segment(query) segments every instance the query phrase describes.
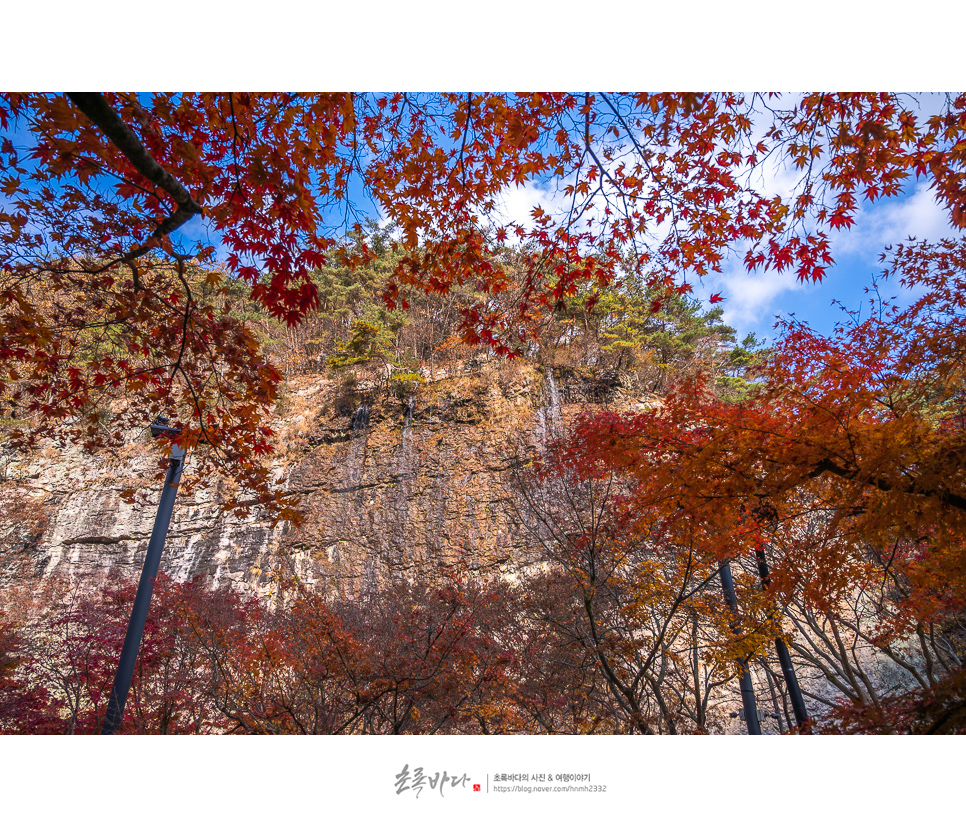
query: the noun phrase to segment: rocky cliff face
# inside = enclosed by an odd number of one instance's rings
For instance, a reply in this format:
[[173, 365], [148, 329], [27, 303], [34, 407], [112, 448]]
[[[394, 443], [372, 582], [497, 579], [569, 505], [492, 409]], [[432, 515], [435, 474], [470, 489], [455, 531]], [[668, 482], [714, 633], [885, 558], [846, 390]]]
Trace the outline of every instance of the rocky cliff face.
[[[220, 510], [228, 484], [179, 492], [161, 568], [179, 580], [202, 574], [268, 593], [279, 570], [325, 590], [357, 596], [375, 592], [392, 575], [420, 572], [427, 576], [460, 559], [481, 570], [515, 570], [529, 559], [528, 535], [514, 523], [504, 507], [506, 473], [512, 459], [540, 447], [574, 410], [605, 402], [633, 403], [616, 383], [584, 378], [569, 369], [540, 369], [521, 363], [490, 363], [458, 376], [431, 381], [399, 396], [369, 379], [312, 377], [294, 380], [274, 422], [281, 439], [275, 463], [288, 491], [299, 496], [305, 524], [272, 526], [267, 518], [238, 519]], [[126, 448], [120, 455], [87, 457], [74, 449], [49, 448], [32, 458], [7, 461], [0, 487], [0, 529], [7, 555], [2, 565], [7, 580], [64, 577], [95, 583], [113, 569], [138, 576], [154, 520], [156, 489], [139, 506], [123, 503], [121, 490], [146, 483], [160, 464], [143, 442]]]

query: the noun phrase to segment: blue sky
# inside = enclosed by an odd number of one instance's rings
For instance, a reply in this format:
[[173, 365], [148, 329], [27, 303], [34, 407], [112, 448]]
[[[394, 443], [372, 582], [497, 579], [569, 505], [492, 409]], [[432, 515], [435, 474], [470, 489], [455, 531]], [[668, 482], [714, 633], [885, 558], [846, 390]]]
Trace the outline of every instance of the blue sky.
[[[948, 223], [947, 216], [924, 183], [911, 182], [901, 196], [872, 204], [862, 203], [853, 228], [833, 233], [832, 252], [835, 261], [820, 284], [801, 284], [792, 271], [781, 274], [774, 272], [748, 273], [739, 259], [733, 258], [723, 264], [722, 274], [705, 278], [705, 288], [724, 296], [724, 319], [742, 334], [753, 330], [760, 336], [769, 335], [777, 318], [794, 316], [809, 323], [818, 332], [830, 334], [835, 324], [845, 319], [837, 301], [853, 311], [870, 302], [865, 290], [880, 278], [883, 266], [878, 257], [888, 245], [901, 243], [910, 237], [931, 240], [960, 235]], [[894, 278], [886, 282], [879, 281], [879, 291], [883, 297], [895, 297], [901, 302], [910, 302], [914, 292], [900, 286]]]

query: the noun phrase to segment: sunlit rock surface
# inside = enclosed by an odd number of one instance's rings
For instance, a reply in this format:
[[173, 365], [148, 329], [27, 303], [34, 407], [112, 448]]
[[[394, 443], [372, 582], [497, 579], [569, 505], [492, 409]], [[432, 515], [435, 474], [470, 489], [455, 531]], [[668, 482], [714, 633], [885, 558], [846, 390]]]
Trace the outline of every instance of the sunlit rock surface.
[[[515, 523], [505, 505], [508, 467], [542, 449], [576, 411], [611, 401], [632, 408], [637, 400], [613, 381], [594, 380], [569, 369], [538, 368], [521, 363], [489, 363], [478, 369], [399, 392], [359, 373], [359, 379], [312, 377], [293, 380], [273, 422], [279, 438], [275, 467], [287, 491], [298, 496], [305, 521], [299, 528], [256, 515], [242, 520], [220, 510], [231, 487], [221, 484], [179, 491], [161, 569], [181, 581], [200, 574], [268, 594], [281, 576], [293, 576], [320, 589], [356, 596], [374, 593], [393, 575], [418, 573], [430, 576], [462, 560], [473, 570], [513, 572], [535, 557], [526, 529]], [[76, 449], [49, 448], [32, 457], [6, 460], [0, 490], [0, 531], [6, 550], [0, 581], [70, 578], [84, 583], [101, 581], [111, 570], [138, 575], [154, 522], [158, 489], [151, 490], [140, 505], [123, 503], [121, 490], [145, 485], [163, 466], [145, 439], [114, 455], [85, 456]]]

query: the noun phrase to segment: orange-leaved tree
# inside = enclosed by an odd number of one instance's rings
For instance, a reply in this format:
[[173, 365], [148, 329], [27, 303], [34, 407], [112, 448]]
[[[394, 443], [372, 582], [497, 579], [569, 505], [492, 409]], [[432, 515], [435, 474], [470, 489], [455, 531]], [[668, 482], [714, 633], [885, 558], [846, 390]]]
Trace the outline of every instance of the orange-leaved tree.
[[680, 528], [710, 560], [768, 551], [772, 563], [767, 600], [754, 599], [761, 623], [783, 611], [800, 655], [854, 703], [878, 705], [882, 698], [864, 668], [879, 654], [889, 658], [908, 675], [906, 683], [924, 691], [963, 665], [961, 618], [966, 605], [966, 557], [962, 532], [966, 514], [966, 442], [963, 395], [966, 348], [966, 249], [959, 239], [934, 244], [912, 243], [899, 248], [888, 257], [887, 271], [917, 290], [918, 299], [906, 308], [884, 302], [827, 338], [798, 323], [789, 324], [762, 369], [762, 384], [739, 403], [719, 402], [702, 379], [687, 381], [670, 392], [659, 409], [643, 413], [586, 415], [577, 425], [567, 453], [576, 472], [616, 472], [628, 485], [624, 500], [635, 525], [646, 523], [663, 532]]
[[[520, 702], [546, 731], [652, 733], [707, 732], [717, 721], [709, 707], [713, 692], [734, 678], [735, 661], [759, 646], [770, 631], [756, 626], [737, 639], [728, 621], [732, 618], [718, 589], [718, 568], [730, 531], [726, 507], [706, 522], [651, 494], [637, 478], [640, 473], [596, 446], [589, 455], [575, 436], [557, 438], [532, 466], [516, 466], [507, 506], [545, 561], [524, 580], [519, 606], [531, 634], [539, 635], [538, 643], [525, 656], [524, 673], [535, 666], [541, 672], [526, 674]], [[552, 680], [552, 699], [544, 687]]]

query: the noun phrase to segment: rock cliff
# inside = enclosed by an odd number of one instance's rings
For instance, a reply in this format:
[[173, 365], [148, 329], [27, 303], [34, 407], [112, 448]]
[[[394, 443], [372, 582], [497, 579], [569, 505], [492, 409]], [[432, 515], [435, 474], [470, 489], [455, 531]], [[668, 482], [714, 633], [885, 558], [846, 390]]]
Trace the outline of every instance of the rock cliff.
[[[237, 519], [219, 506], [232, 485], [221, 483], [190, 489], [190, 457], [162, 558], [162, 569], [179, 580], [202, 574], [269, 594], [280, 573], [327, 590], [357, 596], [375, 592], [391, 576], [417, 571], [427, 576], [458, 559], [481, 571], [514, 571], [528, 560], [531, 548], [525, 531], [505, 511], [505, 474], [513, 458], [539, 448], [573, 411], [606, 402], [633, 403], [617, 382], [588, 378], [571, 369], [491, 362], [467, 369], [462, 374], [420, 384], [410, 391], [392, 391], [371, 378], [314, 376], [293, 379], [273, 421], [280, 440], [274, 464], [286, 490], [298, 496], [305, 519], [303, 526], [272, 525], [269, 518]], [[160, 464], [143, 437], [115, 455], [85, 456], [76, 449], [51, 447], [30, 458], [6, 460], [0, 490], [0, 531], [7, 554], [3, 568], [7, 580], [61, 577], [96, 583], [112, 570], [138, 575], [154, 520], [157, 490], [151, 490], [140, 504], [125, 504], [120, 491], [148, 483]]]

